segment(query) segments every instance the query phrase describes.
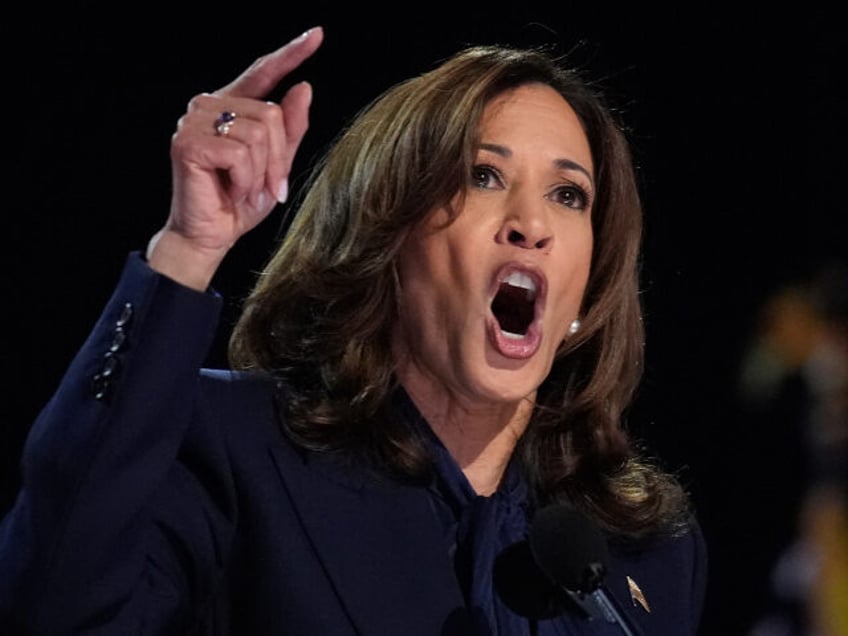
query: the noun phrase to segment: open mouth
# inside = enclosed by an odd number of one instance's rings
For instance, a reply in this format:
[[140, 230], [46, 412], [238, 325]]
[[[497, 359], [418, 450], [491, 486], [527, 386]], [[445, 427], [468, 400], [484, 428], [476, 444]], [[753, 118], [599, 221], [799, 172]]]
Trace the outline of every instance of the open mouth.
[[535, 315], [535, 302], [537, 294], [537, 286], [535, 280], [527, 274], [517, 271], [513, 271], [501, 281], [491, 305], [491, 309], [504, 335], [510, 338], [522, 338], [526, 335]]

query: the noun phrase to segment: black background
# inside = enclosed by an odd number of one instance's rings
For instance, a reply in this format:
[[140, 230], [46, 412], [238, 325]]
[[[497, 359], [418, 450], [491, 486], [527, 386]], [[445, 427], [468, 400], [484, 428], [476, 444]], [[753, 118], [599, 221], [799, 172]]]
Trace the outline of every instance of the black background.
[[[99, 313], [128, 251], [142, 247], [166, 217], [169, 195], [168, 139], [190, 96], [224, 84], [256, 58], [317, 23], [325, 27], [325, 45], [291, 79], [309, 79], [314, 85], [312, 124], [294, 169], [299, 176], [357, 110], [393, 82], [424, 70], [466, 43], [553, 44], [600, 81], [630, 130], [646, 200], [646, 229], [643, 279], [648, 355], [645, 381], [631, 416], [631, 424], [688, 483], [705, 526], [711, 550], [711, 576], [704, 635], [741, 636], [758, 607], [771, 554], [761, 532], [792, 520], [772, 513], [783, 484], [794, 477], [781, 463], [785, 436], [780, 430], [751, 434], [733, 393], [741, 352], [753, 333], [757, 309], [772, 290], [846, 254], [846, 208], [836, 185], [843, 172], [844, 48], [836, 17], [806, 6], [797, 15], [696, 5], [659, 10], [555, 3], [557, 8], [481, 3], [308, 6], [244, 2], [224, 6], [179, 4], [177, 10], [117, 3], [108, 8], [83, 3], [71, 10], [24, 6], [16, 19], [4, 18], [6, 57], [2, 126], [5, 143], [4, 251], [8, 259], [3, 295], [6, 369], [2, 446], [3, 510], [10, 505], [18, 477], [17, 462], [24, 435]], [[235, 247], [215, 283], [228, 299], [220, 342], [209, 363], [223, 363], [223, 343], [241, 297], [272, 247], [283, 217], [277, 212]]]

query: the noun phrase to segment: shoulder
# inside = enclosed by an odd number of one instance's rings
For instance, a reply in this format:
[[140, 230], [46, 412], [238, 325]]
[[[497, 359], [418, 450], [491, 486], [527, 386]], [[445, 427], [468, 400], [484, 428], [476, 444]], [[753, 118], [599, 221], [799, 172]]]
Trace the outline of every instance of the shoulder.
[[269, 374], [265, 372], [204, 368], [199, 373], [196, 410], [203, 421], [215, 421], [220, 426], [226, 428], [236, 427], [243, 433], [257, 424], [272, 425], [275, 430], [279, 430], [279, 412], [277, 406], [281, 394], [286, 390]]
[[233, 396], [246, 398], [261, 395], [273, 395], [276, 390], [282, 386], [269, 373], [258, 371], [237, 370], [214, 368], [202, 368], [200, 372], [201, 390], [210, 396], [223, 393]]
[[678, 562], [682, 564], [689, 564], [693, 567], [700, 563], [705, 562], [707, 557], [705, 539], [699, 521], [692, 515], [685, 527], [673, 533], [659, 535], [640, 541], [612, 541], [611, 549], [616, 558], [629, 563], [637, 563]]
[[618, 544], [611, 547], [613, 557], [608, 578], [608, 585], [639, 615], [646, 627], [650, 626], [650, 633], [661, 633], [668, 625], [689, 626], [688, 630], [674, 633], [696, 633], [703, 606], [707, 573], [707, 548], [700, 524], [696, 518], [692, 517], [685, 531], [635, 544]]

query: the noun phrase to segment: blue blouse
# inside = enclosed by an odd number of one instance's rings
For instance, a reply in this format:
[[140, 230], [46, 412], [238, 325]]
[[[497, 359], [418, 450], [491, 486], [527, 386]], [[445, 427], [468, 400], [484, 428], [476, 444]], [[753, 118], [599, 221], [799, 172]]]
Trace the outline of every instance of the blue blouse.
[[565, 614], [549, 619], [535, 620], [519, 615], [504, 603], [495, 588], [493, 575], [496, 557], [506, 548], [527, 538], [531, 509], [527, 486], [517, 461], [510, 461], [497, 491], [488, 497], [477, 494], [455, 460], [408, 397], [403, 409], [409, 421], [428, 446], [434, 463], [434, 475], [428, 489], [436, 516], [441, 523], [445, 543], [477, 634], [488, 636], [559, 636], [571, 634], [587, 634], [587, 620]]

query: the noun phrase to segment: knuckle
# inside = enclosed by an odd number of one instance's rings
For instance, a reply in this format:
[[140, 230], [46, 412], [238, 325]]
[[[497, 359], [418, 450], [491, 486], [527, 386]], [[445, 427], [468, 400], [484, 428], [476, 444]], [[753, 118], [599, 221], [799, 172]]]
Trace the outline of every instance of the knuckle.
[[205, 95], [201, 94], [192, 97], [189, 101], [187, 105], [187, 112], [192, 112], [197, 110], [201, 108], [202, 104], [205, 100]]
[[265, 142], [267, 133], [260, 125], [245, 125], [242, 133], [246, 142], [251, 145], [260, 145]]
[[233, 160], [243, 165], [248, 165], [247, 161], [250, 161], [250, 154], [249, 150], [246, 145], [240, 144], [236, 144], [230, 151], [233, 157]]
[[282, 109], [279, 105], [272, 102], [262, 102], [261, 108], [259, 110], [260, 118], [269, 125], [281, 125], [283, 122], [283, 113]]
[[189, 144], [186, 139], [186, 135], [182, 134], [181, 131], [176, 131], [171, 138], [171, 143], [172, 153], [177, 156], [181, 156], [185, 154]]
[[187, 107], [188, 112], [192, 112], [205, 109], [213, 108], [216, 103], [220, 102], [221, 97], [217, 95], [205, 92], [193, 96], [189, 101], [188, 108]]

